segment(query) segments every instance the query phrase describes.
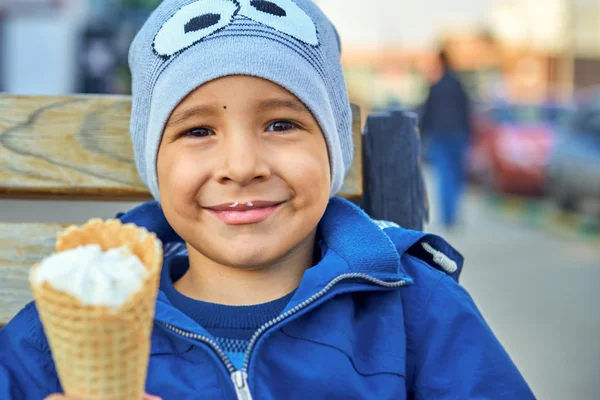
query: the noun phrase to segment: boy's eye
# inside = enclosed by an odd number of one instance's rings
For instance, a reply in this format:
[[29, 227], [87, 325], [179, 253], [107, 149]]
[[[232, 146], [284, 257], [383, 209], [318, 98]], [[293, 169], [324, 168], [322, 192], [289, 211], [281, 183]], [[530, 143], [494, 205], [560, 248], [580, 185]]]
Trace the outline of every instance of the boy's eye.
[[184, 132], [179, 136], [184, 137], [200, 137], [198, 138], [206, 137], [214, 135], [214, 133], [210, 130], [206, 128], [195, 128]]
[[272, 123], [267, 129], [267, 131], [276, 132], [284, 132], [298, 128], [297, 127], [297, 125], [289, 121], [279, 121]]

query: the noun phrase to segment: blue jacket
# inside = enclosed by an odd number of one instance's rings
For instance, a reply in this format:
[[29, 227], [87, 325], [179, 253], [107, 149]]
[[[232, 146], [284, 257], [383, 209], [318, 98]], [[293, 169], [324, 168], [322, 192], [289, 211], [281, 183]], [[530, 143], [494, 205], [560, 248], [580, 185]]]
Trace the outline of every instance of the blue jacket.
[[[251, 341], [243, 369], [237, 372], [207, 331], [170, 304], [162, 292], [158, 296], [146, 390], [165, 399], [373, 399], [530, 399], [535, 398], [523, 378], [480, 314], [468, 293], [457, 282], [463, 258], [439, 237], [400, 228], [389, 223], [375, 222], [350, 202], [333, 197], [319, 226], [323, 254], [321, 262], [306, 271], [299, 287], [281, 316], [263, 326]], [[35, 306], [31, 302], [0, 333], [0, 400], [41, 399], [47, 395], [61, 390], [50, 352]], [[119, 217], [124, 221], [132, 222], [156, 232], [165, 245], [165, 258], [185, 247], [166, 221], [158, 205], [151, 201]]]

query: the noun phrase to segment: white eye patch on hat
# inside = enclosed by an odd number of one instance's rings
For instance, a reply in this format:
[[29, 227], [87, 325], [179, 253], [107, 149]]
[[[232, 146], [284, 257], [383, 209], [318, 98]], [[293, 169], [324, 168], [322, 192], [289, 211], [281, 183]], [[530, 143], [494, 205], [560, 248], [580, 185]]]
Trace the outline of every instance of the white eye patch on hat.
[[232, 23], [237, 14], [269, 27], [310, 45], [315, 46], [319, 44], [316, 27], [311, 18], [291, 0], [199, 0], [180, 9], [169, 19], [165, 22], [154, 39], [154, 49], [157, 54], [163, 57], [169, 57], [192, 46], [204, 39], [222, 30]]

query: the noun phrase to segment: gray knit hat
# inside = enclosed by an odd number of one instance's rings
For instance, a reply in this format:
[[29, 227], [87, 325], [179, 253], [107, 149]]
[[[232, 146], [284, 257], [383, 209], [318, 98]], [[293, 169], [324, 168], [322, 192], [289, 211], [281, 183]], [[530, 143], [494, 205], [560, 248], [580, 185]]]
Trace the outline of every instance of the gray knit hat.
[[301, 100], [316, 118], [325, 136], [331, 168], [331, 197], [339, 191], [353, 158], [351, 111], [340, 60], [340, 43], [334, 26], [311, 0], [164, 0], [152, 14], [135, 37], [129, 52], [129, 63], [132, 74], [132, 112], [130, 129], [138, 172], [155, 199], [159, 201], [159, 194], [156, 164], [158, 150], [164, 127], [174, 108], [192, 91], [206, 82], [228, 75], [249, 75], [267, 79], [285, 88]]

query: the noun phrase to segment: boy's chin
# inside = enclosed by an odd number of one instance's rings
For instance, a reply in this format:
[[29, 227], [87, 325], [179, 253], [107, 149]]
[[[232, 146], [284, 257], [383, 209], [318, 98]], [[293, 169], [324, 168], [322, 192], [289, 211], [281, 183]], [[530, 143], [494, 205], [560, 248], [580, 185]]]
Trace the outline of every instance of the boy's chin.
[[237, 269], [250, 271], [255, 270], [259, 270], [267, 268], [277, 262], [278, 258], [276, 254], [270, 254], [270, 252], [261, 251], [254, 249], [253, 250], [243, 251], [231, 251], [223, 261], [223, 264]]

